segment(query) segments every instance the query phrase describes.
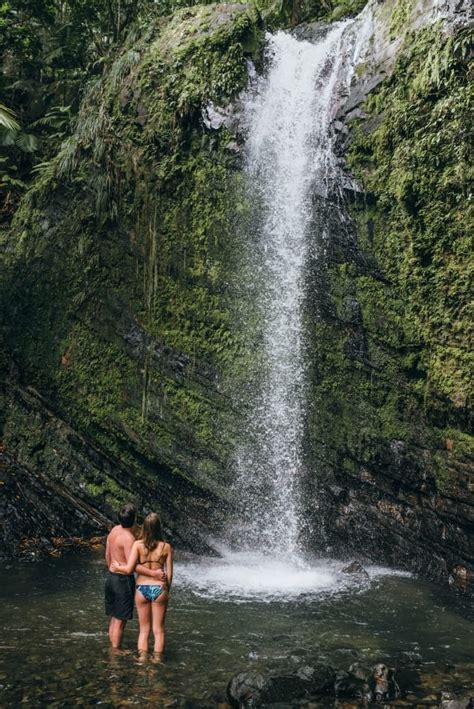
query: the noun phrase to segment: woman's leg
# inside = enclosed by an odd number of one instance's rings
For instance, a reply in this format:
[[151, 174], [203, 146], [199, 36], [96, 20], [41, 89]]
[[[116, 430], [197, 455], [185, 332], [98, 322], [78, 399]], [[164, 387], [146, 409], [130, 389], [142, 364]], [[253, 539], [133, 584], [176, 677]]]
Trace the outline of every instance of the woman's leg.
[[153, 631], [154, 637], [154, 653], [163, 653], [165, 645], [165, 620], [168, 602], [168, 593], [166, 592], [162, 595], [165, 597], [158, 599], [151, 604], [152, 608]]
[[135, 596], [135, 600], [139, 622], [138, 651], [148, 652], [148, 639], [151, 628], [152, 615], [151, 610], [152, 603], [144, 598], [142, 594], [137, 589]]

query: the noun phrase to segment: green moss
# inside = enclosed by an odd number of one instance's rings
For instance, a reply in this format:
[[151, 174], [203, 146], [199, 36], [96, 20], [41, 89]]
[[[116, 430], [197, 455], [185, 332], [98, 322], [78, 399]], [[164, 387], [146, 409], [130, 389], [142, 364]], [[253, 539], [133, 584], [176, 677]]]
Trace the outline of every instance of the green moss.
[[[467, 61], [468, 31], [462, 29], [452, 36], [443, 32], [441, 26], [433, 26], [406, 37], [393, 73], [368, 100], [365, 108], [369, 119], [354, 126], [348, 162], [366, 193], [364, 200], [355, 201], [351, 209], [358, 235], [359, 258], [349, 264], [347, 253], [331, 258], [323, 290], [323, 313], [313, 325], [311, 378], [312, 382], [311, 419], [309, 423], [315, 466], [321, 471], [341, 470], [356, 476], [365, 466], [376, 475], [384, 466], [397, 465], [396, 449], [407, 451], [415, 469], [434, 480], [439, 491], [450, 492], [454, 480], [473, 449], [468, 417], [472, 389], [471, 316], [469, 312], [469, 216], [464, 206], [469, 203], [469, 87]], [[400, 22], [404, 4], [397, 9]]]
[[[239, 167], [239, 157], [227, 147], [231, 137], [225, 128], [210, 132], [203, 130], [201, 111], [211, 100], [222, 107], [240, 91], [247, 79], [246, 58], [259, 51], [263, 38], [260, 18], [255, 8], [238, 5], [214, 5], [181, 9], [170, 17], [154, 20], [138, 40], [132, 38], [102, 79], [91, 84], [82, 104], [76, 132], [39, 178], [16, 217], [13, 239], [19, 234], [11, 259], [10, 284], [28, 284], [28, 288], [11, 287], [13, 316], [7, 338], [25, 381], [45, 392], [64, 417], [137, 473], [143, 475], [144, 465], [164, 462], [186, 478], [198, 479], [204, 485], [217, 487], [232, 429], [215, 384], [223, 379], [241, 345], [231, 331], [231, 314], [226, 284], [235, 258], [229, 204]], [[103, 494], [117, 495], [105, 481]]]
[[[376, 256], [386, 276], [393, 284], [393, 290], [384, 289], [386, 305], [384, 315], [399, 331], [397, 338], [403, 346], [420, 346], [419, 365], [426, 373], [426, 386], [438, 395], [449, 399], [454, 407], [464, 407], [469, 393], [472, 361], [467, 344], [471, 318], [467, 309], [470, 267], [466, 258], [469, 248], [469, 229], [464, 228], [466, 215], [463, 205], [468, 198], [469, 164], [467, 135], [469, 90], [464, 49], [468, 40], [465, 30], [455, 38], [444, 34], [438, 27], [432, 27], [408, 38], [393, 75], [368, 102], [368, 109], [373, 116], [383, 112], [383, 121], [375, 131], [366, 135], [361, 127], [351, 149], [350, 162], [355, 172], [371, 194], [376, 205], [370, 216]], [[361, 296], [368, 303], [373, 296], [360, 279]]]
[[394, 39], [401, 34], [409, 24], [412, 10], [411, 5], [411, 0], [396, 0], [396, 1], [393, 7], [390, 19], [389, 30], [390, 38]]
[[337, 21], [347, 17], [354, 17], [363, 9], [366, 4], [366, 0], [340, 0], [342, 1], [332, 3], [332, 8], [330, 12], [325, 14], [324, 19], [331, 21]]
[[86, 426], [91, 423], [102, 424], [109, 419], [118, 416], [126, 405], [125, 392], [123, 387], [124, 381], [131, 385], [140, 386], [140, 380], [136, 365], [125, 354], [118, 344], [106, 341], [98, 337], [97, 333], [84, 324], [78, 324], [71, 328], [61, 347], [63, 353], [60, 366], [57, 370], [57, 389], [61, 395], [63, 405], [81, 426]]

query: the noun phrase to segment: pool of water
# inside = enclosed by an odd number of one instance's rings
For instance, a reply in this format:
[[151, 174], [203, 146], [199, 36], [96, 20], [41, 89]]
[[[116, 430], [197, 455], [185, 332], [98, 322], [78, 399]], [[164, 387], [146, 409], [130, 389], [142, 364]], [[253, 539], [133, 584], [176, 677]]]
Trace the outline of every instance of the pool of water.
[[442, 689], [468, 692], [474, 676], [473, 625], [464, 612], [425, 581], [378, 567], [368, 567], [369, 578], [359, 579], [341, 573], [342, 563], [317, 560], [293, 565], [248, 554], [224, 553], [221, 559], [177, 557], [175, 580], [167, 618], [168, 639], [166, 656], [162, 664], [139, 663], [135, 650], [137, 624], [135, 620], [127, 625], [123, 654], [111, 654], [108, 649], [107, 622], [103, 608], [104, 567], [101, 552], [89, 552], [28, 564], [16, 563], [3, 567], [0, 597], [0, 706], [54, 707], [99, 705], [106, 706], [177, 706], [192, 700], [214, 705], [223, 699], [228, 681], [237, 672], [248, 669], [267, 670], [324, 660], [346, 670], [356, 659], [368, 664], [380, 661], [412, 671], [407, 698], [412, 704]]

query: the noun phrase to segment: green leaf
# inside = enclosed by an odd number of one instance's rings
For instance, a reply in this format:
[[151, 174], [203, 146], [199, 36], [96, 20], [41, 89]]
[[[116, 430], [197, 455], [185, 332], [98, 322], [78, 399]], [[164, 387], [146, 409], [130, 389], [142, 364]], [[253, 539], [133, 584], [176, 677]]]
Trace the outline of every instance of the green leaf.
[[35, 152], [38, 148], [38, 143], [37, 139], [34, 135], [22, 132], [18, 133], [15, 141], [17, 146], [24, 152], [30, 153]]
[[15, 131], [19, 129], [20, 127], [15, 117], [15, 113], [10, 109], [0, 102], [0, 126], [8, 130]]

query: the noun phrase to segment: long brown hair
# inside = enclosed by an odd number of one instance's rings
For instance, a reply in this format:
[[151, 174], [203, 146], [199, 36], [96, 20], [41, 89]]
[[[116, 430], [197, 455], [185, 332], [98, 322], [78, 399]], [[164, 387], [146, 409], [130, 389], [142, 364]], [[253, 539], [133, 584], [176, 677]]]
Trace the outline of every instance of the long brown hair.
[[149, 551], [153, 551], [157, 546], [159, 541], [164, 541], [163, 536], [163, 532], [161, 520], [158, 514], [153, 512], [147, 515], [143, 522], [142, 537], [145, 548]]

